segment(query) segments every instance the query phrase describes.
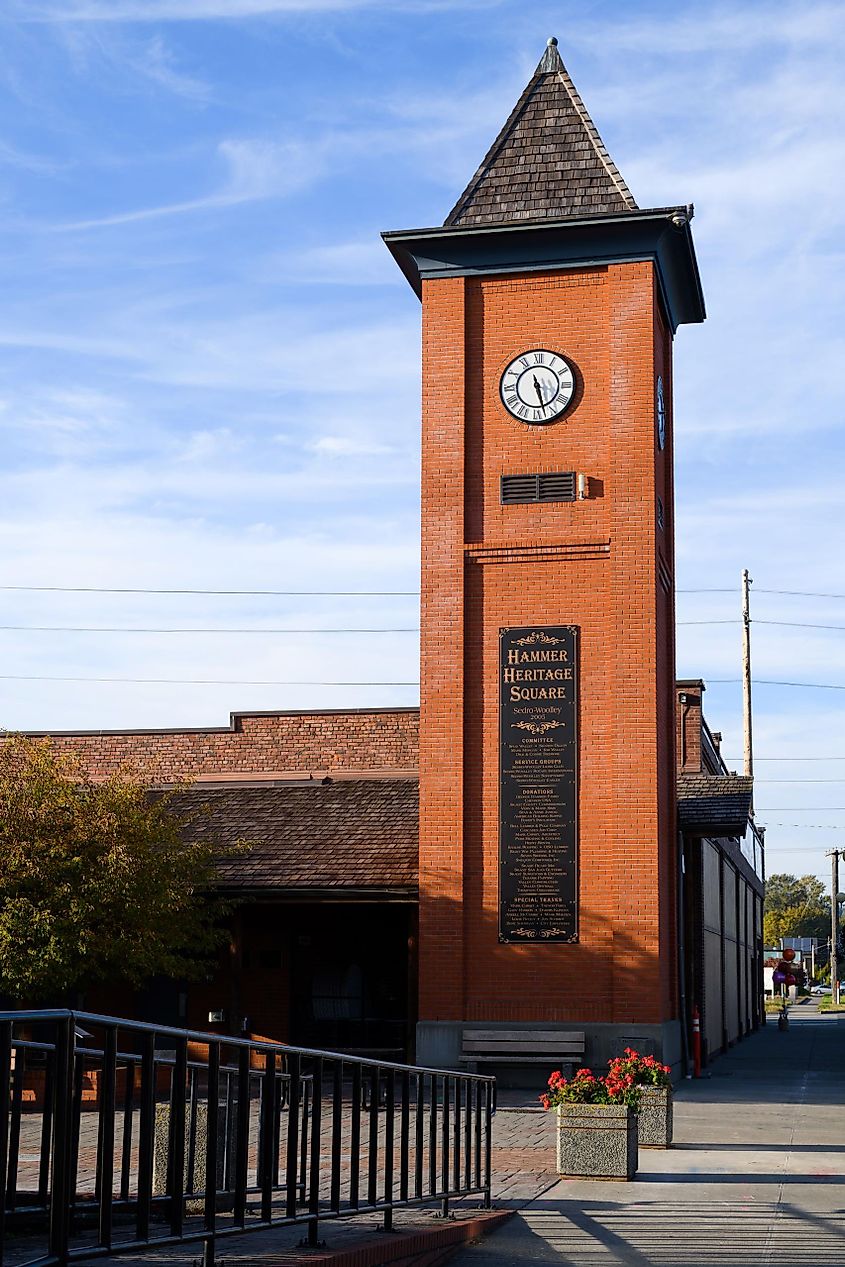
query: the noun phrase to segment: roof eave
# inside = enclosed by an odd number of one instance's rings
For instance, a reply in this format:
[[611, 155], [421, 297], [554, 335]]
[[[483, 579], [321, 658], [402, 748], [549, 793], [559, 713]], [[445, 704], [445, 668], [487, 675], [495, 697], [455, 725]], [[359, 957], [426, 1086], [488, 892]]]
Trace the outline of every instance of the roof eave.
[[445, 277], [592, 267], [616, 263], [651, 260], [655, 263], [666, 313], [674, 331], [681, 324], [702, 322], [706, 317], [704, 299], [690, 226], [692, 207], [681, 206], [552, 220], [514, 221], [485, 225], [445, 226], [382, 233], [383, 239], [417, 295], [422, 298], [422, 281]]
[[248, 884], [222, 880], [217, 886], [218, 890], [228, 898], [234, 898], [242, 902], [246, 901], [280, 903], [304, 902], [313, 903], [371, 902], [390, 903], [416, 903], [419, 899], [418, 886], [391, 886], [313, 885], [309, 886]]
[[744, 838], [748, 831], [749, 821], [747, 817], [740, 819], [726, 818], [720, 821], [711, 820], [697, 821], [694, 817], [689, 821], [684, 821], [682, 816], [680, 825], [684, 835], [689, 837], [714, 839], [729, 838]]

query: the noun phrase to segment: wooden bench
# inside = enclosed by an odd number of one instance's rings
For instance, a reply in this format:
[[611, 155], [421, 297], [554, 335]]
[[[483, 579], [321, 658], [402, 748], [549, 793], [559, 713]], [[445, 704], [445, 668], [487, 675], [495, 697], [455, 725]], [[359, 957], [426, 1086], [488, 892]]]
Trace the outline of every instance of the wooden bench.
[[583, 1063], [585, 1048], [585, 1036], [583, 1032], [548, 1030], [496, 1030], [463, 1028], [460, 1063], [468, 1065], [470, 1072], [477, 1072], [478, 1063], [497, 1064], [542, 1064], [552, 1067], [574, 1066]]

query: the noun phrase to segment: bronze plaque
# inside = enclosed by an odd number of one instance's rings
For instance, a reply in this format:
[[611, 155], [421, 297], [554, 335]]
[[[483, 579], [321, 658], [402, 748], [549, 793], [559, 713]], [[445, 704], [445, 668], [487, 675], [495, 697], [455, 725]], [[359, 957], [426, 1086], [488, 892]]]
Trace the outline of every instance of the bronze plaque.
[[578, 627], [503, 628], [500, 632], [500, 750], [499, 941], [506, 943], [570, 943], [578, 941], [577, 708], [578, 692]]

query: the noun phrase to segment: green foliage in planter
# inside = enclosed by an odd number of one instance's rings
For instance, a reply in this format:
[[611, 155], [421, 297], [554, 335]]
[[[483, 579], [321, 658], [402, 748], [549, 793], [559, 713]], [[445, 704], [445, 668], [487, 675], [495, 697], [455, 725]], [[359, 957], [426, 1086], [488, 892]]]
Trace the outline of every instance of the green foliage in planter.
[[610, 1073], [604, 1077], [596, 1077], [589, 1068], [581, 1068], [571, 1080], [564, 1079], [560, 1071], [553, 1072], [548, 1079], [548, 1091], [541, 1094], [539, 1098], [545, 1109], [553, 1109], [564, 1104], [623, 1105], [637, 1110], [640, 1100], [640, 1093], [629, 1074], [615, 1075]]

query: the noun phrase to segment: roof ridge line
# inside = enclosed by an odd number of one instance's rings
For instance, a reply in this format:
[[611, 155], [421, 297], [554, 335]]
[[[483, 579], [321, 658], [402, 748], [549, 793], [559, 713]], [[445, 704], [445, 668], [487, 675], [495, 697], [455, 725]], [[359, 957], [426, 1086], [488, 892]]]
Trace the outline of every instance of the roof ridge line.
[[560, 66], [556, 73], [563, 85], [589, 136], [598, 157], [630, 210], [639, 210], [638, 206], [630, 190], [605, 145], [581, 97], [561, 58]]
[[467, 186], [443, 222], [443, 228], [453, 224], [465, 206], [471, 199], [486, 173], [510, 137], [512, 129], [520, 115], [523, 113], [540, 82], [548, 72], [541, 71], [538, 66], [504, 124], [485, 155]]

